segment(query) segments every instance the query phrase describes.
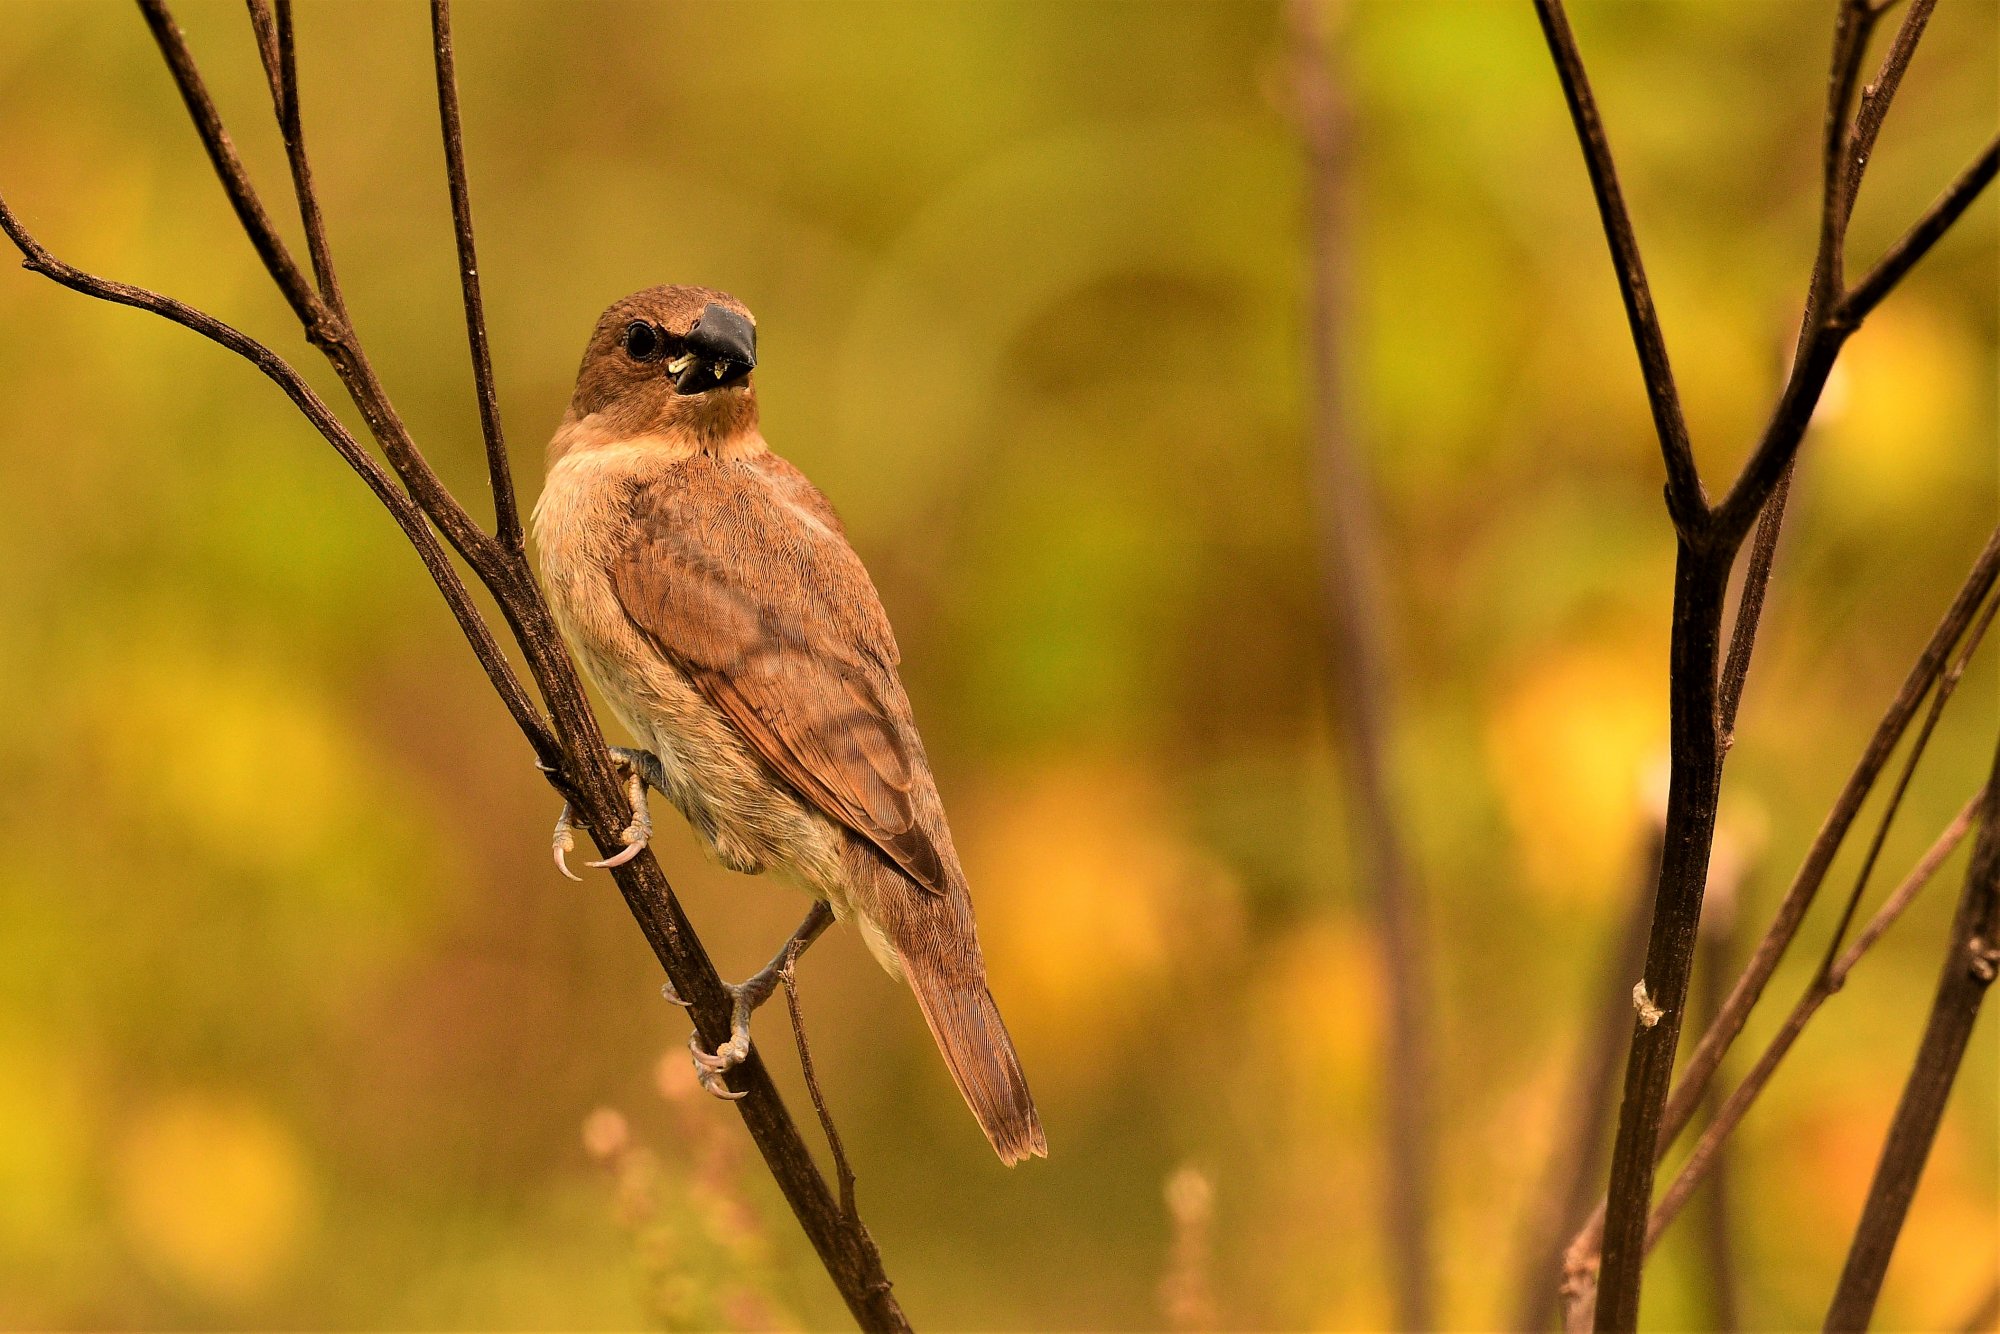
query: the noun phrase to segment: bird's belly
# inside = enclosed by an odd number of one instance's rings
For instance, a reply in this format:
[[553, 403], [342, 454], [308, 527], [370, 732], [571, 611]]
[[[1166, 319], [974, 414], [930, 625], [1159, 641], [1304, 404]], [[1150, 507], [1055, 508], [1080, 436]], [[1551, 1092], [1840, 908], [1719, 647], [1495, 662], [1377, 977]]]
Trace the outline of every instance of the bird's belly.
[[630, 623], [605, 571], [612, 554], [602, 535], [615, 530], [601, 510], [616, 487], [583, 484], [570, 468], [553, 473], [533, 516], [551, 610], [583, 669], [639, 745], [658, 756], [666, 783], [664, 792], [722, 864], [746, 873], [777, 869], [845, 912], [844, 830], [812, 808], [766, 766], [731, 723]]
[[594, 647], [582, 654], [585, 669], [634, 738], [658, 757], [665, 782], [662, 794], [679, 810], [713, 856], [729, 868], [749, 875], [775, 869], [818, 896], [844, 901], [841, 855], [842, 831], [807, 805], [754, 754], [733, 727], [671, 664], [651, 654], [637, 671]]

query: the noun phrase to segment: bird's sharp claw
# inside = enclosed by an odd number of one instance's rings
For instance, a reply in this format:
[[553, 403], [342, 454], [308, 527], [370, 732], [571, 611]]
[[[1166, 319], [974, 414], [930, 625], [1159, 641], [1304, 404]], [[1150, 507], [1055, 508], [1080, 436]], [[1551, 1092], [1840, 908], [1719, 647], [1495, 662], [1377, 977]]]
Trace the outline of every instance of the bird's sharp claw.
[[581, 883], [582, 878], [573, 873], [566, 865], [565, 854], [570, 849], [558, 843], [553, 850], [553, 859], [561, 874], [575, 882]]
[[620, 852], [606, 859], [588, 862], [588, 866], [594, 868], [614, 868], [627, 864], [647, 847], [647, 842], [642, 839], [629, 844]]
[[701, 1048], [699, 1033], [690, 1034], [688, 1045], [695, 1064], [697, 1078], [704, 1089], [714, 1096], [729, 1101], [741, 1100], [747, 1093], [730, 1090], [723, 1079], [727, 1069], [737, 1062], [724, 1063]]
[[661, 994], [666, 1000], [677, 1007], [688, 1008], [690, 1004], [680, 997], [670, 980], [661, 985]]

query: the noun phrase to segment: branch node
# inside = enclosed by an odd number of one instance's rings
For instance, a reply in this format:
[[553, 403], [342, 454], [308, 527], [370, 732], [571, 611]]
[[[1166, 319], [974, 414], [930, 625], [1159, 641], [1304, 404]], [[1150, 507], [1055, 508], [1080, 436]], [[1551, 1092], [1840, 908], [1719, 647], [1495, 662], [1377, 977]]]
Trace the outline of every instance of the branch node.
[[1664, 1015], [1664, 1011], [1654, 1003], [1648, 992], [1646, 984], [1643, 978], [1633, 986], [1632, 995], [1633, 1005], [1638, 1014], [1640, 1026], [1649, 1029], [1655, 1027]]
[[1969, 943], [1970, 972], [1981, 983], [1992, 983], [2000, 972], [2000, 946], [1989, 942], [1984, 937], [1974, 936]]

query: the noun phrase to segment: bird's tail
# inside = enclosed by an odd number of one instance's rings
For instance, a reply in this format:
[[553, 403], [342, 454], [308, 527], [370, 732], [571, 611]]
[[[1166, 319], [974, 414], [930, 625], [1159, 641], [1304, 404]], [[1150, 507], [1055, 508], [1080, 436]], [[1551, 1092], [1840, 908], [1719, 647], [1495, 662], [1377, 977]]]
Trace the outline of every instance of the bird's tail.
[[922, 958], [902, 954], [903, 969], [931, 1032], [960, 1091], [1002, 1162], [1011, 1166], [1030, 1156], [1047, 1157], [1046, 1138], [1014, 1047], [985, 981], [978, 973], [928, 966]]

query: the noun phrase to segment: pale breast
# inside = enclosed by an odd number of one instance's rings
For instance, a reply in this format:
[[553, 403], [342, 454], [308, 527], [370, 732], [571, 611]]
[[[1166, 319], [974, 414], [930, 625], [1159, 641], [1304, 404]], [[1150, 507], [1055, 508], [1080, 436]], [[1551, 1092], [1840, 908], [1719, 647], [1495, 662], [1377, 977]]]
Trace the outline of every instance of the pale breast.
[[658, 756], [668, 782], [666, 794], [723, 864], [750, 874], [768, 868], [783, 870], [816, 892], [839, 899], [841, 832], [773, 775], [730, 724], [636, 628], [617, 599], [609, 571], [628, 543], [628, 493], [635, 476], [657, 477], [661, 460], [653, 450], [612, 446], [571, 452], [554, 463], [532, 517], [543, 580], [553, 613], [579, 664], [638, 743]]

